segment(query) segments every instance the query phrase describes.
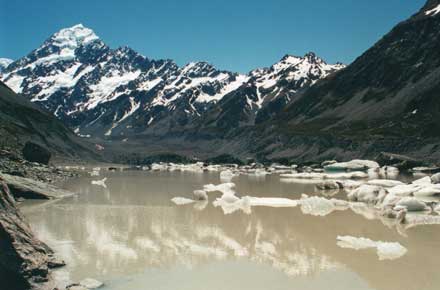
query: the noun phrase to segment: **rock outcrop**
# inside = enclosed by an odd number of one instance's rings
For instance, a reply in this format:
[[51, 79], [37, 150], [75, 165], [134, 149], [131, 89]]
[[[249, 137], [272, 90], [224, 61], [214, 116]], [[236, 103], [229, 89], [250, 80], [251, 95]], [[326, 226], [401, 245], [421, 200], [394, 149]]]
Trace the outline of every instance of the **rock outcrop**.
[[71, 192], [61, 189], [50, 184], [45, 183], [28, 178], [27, 178], [5, 174], [0, 173], [0, 178], [4, 180], [11, 192], [15, 198], [34, 199], [50, 199], [61, 198], [73, 195]]
[[59, 263], [53, 263], [53, 253], [48, 246], [37, 239], [33, 234], [30, 228], [17, 208], [13, 197], [4, 181], [0, 179], [0, 274], [1, 288], [9, 290], [40, 289], [54, 289], [50, 278], [49, 267]]
[[25, 159], [30, 162], [35, 162], [43, 164], [48, 165], [51, 157], [51, 155], [50, 151], [45, 148], [44, 147], [32, 142], [28, 141], [29, 142], [26, 142], [22, 152]]

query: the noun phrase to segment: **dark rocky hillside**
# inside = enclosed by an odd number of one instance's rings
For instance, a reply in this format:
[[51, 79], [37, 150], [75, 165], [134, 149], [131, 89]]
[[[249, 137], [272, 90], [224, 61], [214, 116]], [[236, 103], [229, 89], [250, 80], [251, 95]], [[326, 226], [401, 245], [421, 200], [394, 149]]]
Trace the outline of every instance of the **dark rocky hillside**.
[[0, 81], [0, 147], [21, 150], [25, 143], [30, 140], [39, 144], [49, 149], [56, 157], [69, 158], [100, 158], [93, 150], [89, 149], [92, 145], [85, 143], [51, 114], [44, 111], [31, 103], [26, 99], [16, 94]]
[[273, 157], [288, 156], [301, 159], [334, 157], [345, 158], [364, 156], [374, 157], [380, 151], [406, 153], [434, 160], [440, 160], [439, 145], [440, 131], [440, 13], [437, 9], [440, 4], [440, 0], [430, 0], [420, 11], [407, 20], [399, 24], [367, 51], [346, 68], [321, 81], [303, 92], [295, 95], [287, 107], [270, 121], [263, 124], [250, 132], [245, 132], [249, 139], [248, 145], [254, 153]]

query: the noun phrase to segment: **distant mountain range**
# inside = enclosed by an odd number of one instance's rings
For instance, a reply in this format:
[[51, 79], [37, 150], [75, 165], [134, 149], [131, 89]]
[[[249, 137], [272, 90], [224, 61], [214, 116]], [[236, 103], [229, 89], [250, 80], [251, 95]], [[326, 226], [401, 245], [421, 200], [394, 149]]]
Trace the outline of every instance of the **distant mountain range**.
[[236, 126], [254, 123], [258, 112], [264, 110], [274, 102], [286, 103], [291, 95], [313, 84], [318, 80], [344, 67], [342, 64], [329, 65], [311, 52], [303, 57], [286, 56], [279, 62], [268, 68], [254, 70], [247, 75], [218, 70], [206, 62], [196, 62], [180, 67], [170, 60], [153, 60], [143, 56], [128, 47], [111, 49], [90, 29], [80, 24], [55, 33], [38, 48], [25, 57], [11, 63], [5, 60], [2, 75], [3, 81], [16, 92], [25, 96], [54, 114], [81, 135], [106, 136], [126, 136], [156, 132], [166, 133], [179, 127], [190, 125], [205, 117], [206, 112], [212, 112], [218, 105], [225, 114], [218, 116], [218, 122]]
[[262, 159], [287, 159], [307, 161], [335, 158], [373, 157], [382, 151], [408, 154], [440, 161], [440, 0], [429, 0], [421, 10], [409, 19], [399, 24], [350, 65], [329, 64], [311, 52], [301, 57], [287, 55], [269, 68], [257, 69], [246, 75], [218, 70], [206, 62], [195, 62], [179, 68], [172, 60], [154, 60], [146, 58], [127, 47], [111, 49], [101, 41], [91, 29], [78, 25], [59, 31], [27, 56], [11, 63], [0, 61], [1, 78], [9, 87], [53, 113], [79, 135], [99, 139], [118, 152], [146, 154], [165, 151], [199, 156], [226, 153], [242, 157], [258, 157]]

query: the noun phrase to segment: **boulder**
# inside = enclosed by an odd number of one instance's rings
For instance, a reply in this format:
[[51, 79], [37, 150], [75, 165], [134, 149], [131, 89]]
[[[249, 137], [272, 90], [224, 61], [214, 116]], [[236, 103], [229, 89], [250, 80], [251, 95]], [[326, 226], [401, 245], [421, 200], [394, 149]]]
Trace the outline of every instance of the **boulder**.
[[14, 200], [6, 184], [0, 178], [0, 274], [1, 288], [10, 290], [37, 289], [52, 289], [48, 263], [52, 254], [50, 248], [36, 238], [33, 234], [30, 228], [17, 208]]
[[48, 165], [51, 157], [51, 153], [45, 148], [35, 143], [31, 142], [26, 142], [26, 143], [22, 151], [23, 155], [23, 156], [27, 161], [31, 162], [35, 162], [43, 164]]
[[63, 190], [52, 185], [31, 179], [27, 178], [5, 174], [0, 174], [0, 179], [3, 179], [8, 186], [10, 190], [15, 198], [34, 199], [49, 199], [60, 198], [70, 196], [74, 193], [67, 191]]

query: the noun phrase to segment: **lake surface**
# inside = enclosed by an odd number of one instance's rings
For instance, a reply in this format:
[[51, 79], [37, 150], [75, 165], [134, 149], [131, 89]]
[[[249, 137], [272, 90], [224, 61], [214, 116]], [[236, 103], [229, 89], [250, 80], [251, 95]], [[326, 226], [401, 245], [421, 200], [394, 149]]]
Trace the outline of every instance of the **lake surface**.
[[[376, 219], [368, 219], [349, 210], [337, 211], [323, 217], [304, 214], [300, 208], [283, 208], [253, 207], [250, 214], [239, 211], [226, 215], [220, 207], [214, 207], [211, 202], [221, 194], [210, 194], [209, 203], [201, 202], [178, 206], [170, 201], [175, 197], [192, 197], [192, 191], [210, 183], [220, 184], [219, 173], [163, 172], [127, 171], [123, 172], [107, 172], [99, 177], [73, 179], [64, 184], [65, 188], [79, 194], [73, 197], [43, 205], [37, 202], [25, 202], [22, 209], [37, 236], [55, 250], [57, 254], [67, 262], [67, 266], [54, 272], [55, 278], [63, 285], [90, 277], [105, 282], [103, 289], [122, 290], [140, 289], [173, 290], [269, 290], [299, 289], [354, 290], [372, 289], [391, 290], [440, 290], [440, 255], [440, 226], [422, 226], [400, 232]], [[233, 179], [239, 196], [300, 198], [302, 193], [317, 194], [312, 184], [282, 183], [276, 174], [258, 178], [244, 175]], [[370, 238], [374, 240], [398, 242], [409, 251], [403, 257], [393, 260], [379, 260], [375, 250], [354, 250], [337, 247], [338, 235]], [[92, 180], [99, 179], [108, 176], [107, 188], [90, 184]]]

